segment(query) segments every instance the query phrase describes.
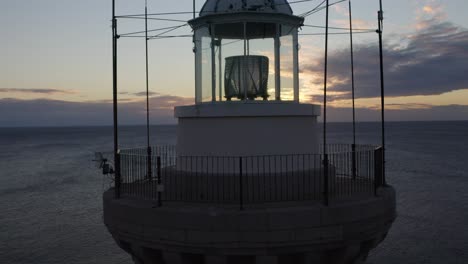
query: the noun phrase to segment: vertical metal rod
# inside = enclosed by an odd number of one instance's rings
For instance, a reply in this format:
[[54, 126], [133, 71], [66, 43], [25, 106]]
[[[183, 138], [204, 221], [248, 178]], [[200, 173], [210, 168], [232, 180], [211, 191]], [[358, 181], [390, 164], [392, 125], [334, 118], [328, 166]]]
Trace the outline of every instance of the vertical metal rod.
[[374, 156], [374, 195], [377, 196], [378, 192], [377, 194], [378, 187], [380, 187], [385, 184], [383, 181], [383, 155], [382, 157], [383, 148], [378, 148], [376, 149], [375, 149], [373, 154]]
[[281, 47], [280, 38], [280, 25], [276, 23], [276, 33], [274, 41], [275, 57], [275, 100], [279, 101], [280, 99], [281, 101], [281, 87], [280, 66], [280, 45]]
[[329, 203], [329, 199], [328, 184], [329, 186], [328, 177], [328, 168], [329, 164], [327, 150], [327, 85], [328, 63], [328, 41], [329, 19], [329, 0], [326, 0], [326, 18], [325, 41], [325, 50], [324, 73], [324, 109], [323, 132], [323, 151], [324, 157], [323, 161], [324, 165], [324, 202], [327, 207]]
[[118, 199], [120, 196], [120, 162], [118, 146], [118, 113], [117, 82], [117, 37], [118, 39], [117, 32], [117, 23], [115, 9], [115, 0], [112, 0], [112, 46], [113, 68], [113, 125], [114, 147], [114, 154], [115, 176], [115, 187], [116, 191], [115, 195]]
[[383, 56], [383, 42], [382, 38], [383, 28], [383, 17], [382, 0], [380, 0], [380, 9], [378, 13], [378, 27], [379, 43], [380, 65], [380, 73], [381, 95], [381, 126], [382, 148], [382, 160], [383, 158], [382, 170], [383, 184], [386, 185], [385, 164], [386, 163], [385, 158], [386, 147], [385, 144], [385, 116], [384, 85], [384, 79]]
[[327, 85], [328, 63], [328, 31], [329, 9], [329, 0], [327, 0], [326, 3], [326, 22], [325, 43], [325, 47], [324, 68], [324, 99], [323, 97], [324, 103], [324, 109], [323, 128], [323, 152], [326, 156], [327, 152], [327, 100]]
[[149, 149], [150, 143], [150, 139], [149, 118], [149, 74], [148, 53], [148, 28], [147, 5], [147, 1], [145, 1], [145, 49], [146, 77], [146, 111], [147, 135], [147, 146]]
[[162, 205], [162, 184], [161, 171], [161, 158], [159, 155], [157, 158], [157, 181], [158, 203], [158, 207], [161, 207]]
[[353, 41], [353, 37], [352, 16], [352, 9], [351, 0], [349, 0], [349, 15], [350, 37], [350, 44], [351, 66], [351, 70], [352, 92], [352, 108], [353, 130], [353, 134], [352, 155], [352, 174], [354, 180], [356, 177], [356, 128], [355, 107], [355, 85], [354, 66], [354, 62]]
[[149, 62], [148, 55], [148, 20], [147, 1], [145, 1], [145, 48], [146, 70], [146, 112], [147, 146], [147, 177], [150, 181], [152, 178], [152, 174], [151, 157], [152, 153], [150, 143], [150, 135], [149, 114], [150, 110], [149, 105], [149, 65], [148, 60]]
[[299, 97], [299, 74], [298, 76], [299, 70], [299, 66], [298, 55], [299, 49], [297, 28], [296, 28], [293, 33], [293, 83], [294, 97], [294, 101], [299, 102], [300, 98]]
[[323, 161], [324, 169], [323, 167], [324, 185], [323, 184], [324, 191], [324, 205], [327, 206], [329, 205], [329, 164], [328, 154], [324, 154]]
[[[199, 62], [201, 62], [201, 54], [202, 53], [198, 51], [196, 35], [196, 31], [194, 30], [193, 36], [192, 40], [193, 44], [194, 59], [195, 65], [195, 103], [197, 104], [201, 103], [202, 99], [201, 90], [201, 79], [200, 81], [201, 75], [200, 71], [201, 69], [201, 65], [199, 65]], [[196, 17], [196, 12], [195, 10], [196, 6], [196, 2], [197, 1], [193, 0], [193, 19], [197, 18]], [[200, 46], [200, 51], [201, 51], [201, 47]]]
[[374, 169], [373, 173], [374, 175], [373, 179], [374, 183], [374, 196], [377, 196], [378, 182], [377, 183], [378, 169], [378, 159], [377, 161], [378, 150], [376, 149], [375, 148], [373, 153], [374, 163]]
[[353, 37], [352, 16], [352, 11], [351, 0], [349, 2], [349, 15], [350, 35], [350, 44], [351, 64], [351, 70], [352, 90], [352, 98], [353, 118], [353, 145], [357, 144], [356, 143], [356, 131], [355, 120], [356, 122], [355, 115], [355, 85], [354, 66], [354, 62], [353, 41]]
[[222, 40], [220, 37], [218, 40], [218, 59], [219, 81], [219, 85], [218, 89], [219, 91], [219, 101], [222, 101]]
[[[121, 177], [120, 170], [118, 174], [116, 170], [115, 175], [115, 198], [119, 199], [121, 195]], [[120, 155], [119, 150], [115, 155], [116, 168], [117, 168], [117, 163], [119, 168], [120, 166]]]
[[247, 90], [247, 66], [248, 68], [247, 59], [247, 23], [245, 22], [243, 23], [244, 29], [244, 48], [243, 67], [242, 75], [243, 77], [243, 86], [242, 84], [244, 91], [244, 100], [247, 100], [248, 93]]
[[242, 210], [244, 209], [243, 202], [243, 168], [242, 157], [239, 157], [239, 196], [240, 210]]
[[216, 61], [215, 46], [216, 48], [215, 39], [215, 27], [214, 25], [210, 25], [211, 37], [211, 61], [212, 81], [212, 102], [215, 102], [216, 100]]

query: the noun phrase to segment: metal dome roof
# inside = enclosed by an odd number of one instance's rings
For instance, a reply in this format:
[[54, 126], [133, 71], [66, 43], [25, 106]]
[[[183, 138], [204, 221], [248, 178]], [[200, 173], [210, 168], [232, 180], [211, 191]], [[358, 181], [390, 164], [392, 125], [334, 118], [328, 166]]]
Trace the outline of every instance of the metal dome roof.
[[242, 12], [248, 11], [266, 13], [276, 13], [288, 15], [293, 15], [292, 10], [287, 0], [207, 0], [202, 8], [200, 12], [200, 16], [225, 13]]
[[[289, 4], [287, 0], [207, 0], [202, 8], [198, 17], [189, 21], [188, 22], [194, 30], [214, 26], [214, 36], [219, 38], [228, 39], [241, 39], [246, 38], [250, 39], [263, 38], [274, 38], [278, 32], [282, 36], [289, 34], [291, 30], [296, 29], [303, 24], [304, 18], [302, 17], [294, 16]], [[277, 25], [283, 25], [282, 30], [278, 31]], [[244, 30], [247, 25], [248, 31]]]

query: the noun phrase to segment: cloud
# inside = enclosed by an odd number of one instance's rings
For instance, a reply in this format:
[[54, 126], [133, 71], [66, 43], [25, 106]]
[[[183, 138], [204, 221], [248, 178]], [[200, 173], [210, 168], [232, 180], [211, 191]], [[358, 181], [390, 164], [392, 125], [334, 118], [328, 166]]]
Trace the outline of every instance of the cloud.
[[[429, 105], [401, 105], [394, 107], [391, 106], [386, 108], [385, 115], [386, 113], [386, 121], [445, 121], [464, 120], [468, 120], [468, 106], [460, 105], [433, 106]], [[348, 122], [352, 121], [352, 108], [327, 107], [327, 117], [329, 122]], [[373, 108], [356, 108], [356, 120], [359, 122], [380, 121], [380, 108], [377, 107]], [[318, 119], [322, 120], [322, 116]]]
[[75, 92], [70, 90], [56, 89], [48, 89], [28, 88], [0, 88], [0, 93], [15, 93], [34, 94], [74, 94]]
[[[0, 99], [0, 126], [62, 126], [85, 125], [111, 125], [113, 121], [112, 118], [112, 101], [97, 101], [77, 102], [43, 99], [24, 100], [11, 98], [6, 99]], [[187, 105], [193, 103], [193, 98], [189, 98], [173, 96], [150, 97], [150, 120], [152, 124], [172, 124], [176, 122], [173, 116], [173, 107], [176, 105]], [[146, 104], [143, 99], [138, 101], [120, 101], [119, 106], [119, 122], [124, 125], [129, 125], [144, 124], [146, 121]]]
[[[138, 92], [134, 93], [126, 91], [122, 91], [118, 93], [121, 95], [124, 95], [140, 97], [145, 96], [146, 98], [146, 91]], [[149, 91], [149, 96], [154, 96], [161, 95], [160, 93], [156, 92]]]
[[428, 28], [432, 25], [439, 23], [442, 23], [447, 20], [447, 14], [444, 9], [443, 5], [437, 2], [430, 2], [423, 6], [421, 9], [417, 10], [416, 15], [416, 22], [415, 26], [416, 30], [423, 30]]
[[[23, 100], [11, 99], [0, 99], [0, 127], [17, 126], [71, 126], [112, 125], [112, 103], [104, 101], [72, 102], [44, 99]], [[468, 120], [468, 106], [459, 105], [435, 106], [420, 104], [389, 104], [386, 110], [387, 121], [442, 120]], [[184, 105], [193, 104], [193, 98], [189, 98], [174, 96], [151, 97], [150, 124], [175, 124], [176, 120], [173, 116], [173, 106], [178, 105]], [[146, 124], [146, 112], [144, 100], [124, 102], [119, 103], [119, 125], [135, 125]], [[328, 121], [335, 122], [352, 121], [351, 108], [341, 107], [328, 107]], [[356, 108], [356, 116], [358, 121], [380, 121], [380, 109], [377, 105], [369, 108]]]
[[438, 1], [434, 0], [426, 0], [415, 3], [417, 7], [416, 14], [416, 22], [415, 27], [418, 31], [426, 28], [435, 23], [440, 22], [447, 20], [447, 14], [445, 10], [445, 6]]
[[[361, 19], [354, 19], [352, 20], [353, 30], [371, 30], [375, 28], [375, 23]], [[333, 25], [337, 27], [345, 28], [349, 28], [349, 20], [345, 19], [337, 19], [332, 21]]]
[[[449, 22], [439, 22], [429, 21], [429, 26], [424, 29], [401, 39], [402, 43], [395, 45], [387, 44], [384, 50], [385, 82], [386, 86], [386, 96], [391, 97], [419, 95], [438, 95], [448, 92], [468, 88], [468, 79], [466, 75], [466, 67], [468, 59], [468, 30], [457, 26]], [[365, 44], [354, 47], [355, 63], [356, 97], [361, 98], [380, 97], [379, 80], [379, 53], [377, 44]], [[329, 86], [331, 91], [340, 93], [329, 98], [332, 100], [349, 99], [351, 95], [350, 60], [349, 49], [335, 51], [329, 55]], [[323, 65], [321, 61], [303, 66], [302, 71], [306, 74], [318, 76], [310, 81], [317, 86], [322, 84], [324, 78], [319, 74], [323, 72]]]
[[343, 7], [345, 5], [333, 5], [332, 8], [335, 12], [342, 16], [348, 16], [349, 14], [349, 10], [347, 8]]
[[[429, 109], [433, 108], [435, 106], [428, 104], [416, 103], [400, 104], [395, 103], [391, 104], [386, 104], [385, 107], [386, 109], [391, 110], [402, 110]], [[373, 106], [375, 107], [370, 107], [373, 109], [380, 109], [380, 106]]]
[[[140, 92], [134, 93], [131, 95], [140, 96], [146, 96], [147, 94], [145, 90], [144, 92]], [[161, 95], [160, 94], [160, 93], [149, 91], [149, 96]]]
[[424, 12], [429, 14], [433, 14], [437, 11], [431, 6], [424, 6], [423, 9]]

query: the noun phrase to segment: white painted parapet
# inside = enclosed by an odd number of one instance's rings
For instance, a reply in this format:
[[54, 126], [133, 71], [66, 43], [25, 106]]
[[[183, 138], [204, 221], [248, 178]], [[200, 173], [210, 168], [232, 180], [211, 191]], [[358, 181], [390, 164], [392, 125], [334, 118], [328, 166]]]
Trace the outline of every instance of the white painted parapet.
[[[301, 104], [294, 102], [283, 102], [244, 101], [240, 102], [232, 102], [212, 103], [175, 107], [175, 115], [178, 119], [177, 142], [177, 154], [182, 165], [185, 157], [237, 157], [275, 155], [290, 155], [318, 153], [318, 140], [317, 117], [320, 113], [320, 106], [310, 104]], [[225, 160], [208, 159], [210, 163], [208, 167], [213, 168], [221, 168], [225, 171], [234, 171], [238, 168], [238, 164], [232, 165], [226, 164]], [[198, 167], [204, 169], [205, 165], [200, 164], [200, 166], [190, 166], [192, 171]], [[220, 162], [223, 164], [210, 164], [213, 162]], [[287, 168], [284, 166], [274, 166], [278, 168]]]

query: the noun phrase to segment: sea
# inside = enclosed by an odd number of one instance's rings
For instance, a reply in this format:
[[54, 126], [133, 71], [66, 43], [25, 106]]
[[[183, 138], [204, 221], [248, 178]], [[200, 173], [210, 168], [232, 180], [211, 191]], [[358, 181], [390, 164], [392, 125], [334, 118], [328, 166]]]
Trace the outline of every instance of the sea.
[[[133, 263], [130, 257], [116, 245], [103, 223], [102, 194], [111, 184], [111, 179], [101, 174], [93, 161], [95, 151], [107, 152], [112, 150], [113, 138], [113, 127], [54, 127], [50, 128], [0, 128], [0, 264], [90, 264]], [[386, 124], [387, 162], [387, 181], [396, 188], [398, 216], [385, 241], [372, 251], [368, 259], [367, 264], [464, 264], [468, 263], [468, 121], [450, 122], [390, 122]], [[121, 147], [140, 147], [146, 144], [145, 126], [125, 126], [118, 129]], [[356, 139], [358, 144], [381, 144], [380, 123], [356, 123]], [[151, 144], [156, 145], [171, 145], [176, 143], [176, 125], [151, 126]], [[352, 143], [352, 123], [330, 123], [328, 127], [327, 137], [331, 143]]]

